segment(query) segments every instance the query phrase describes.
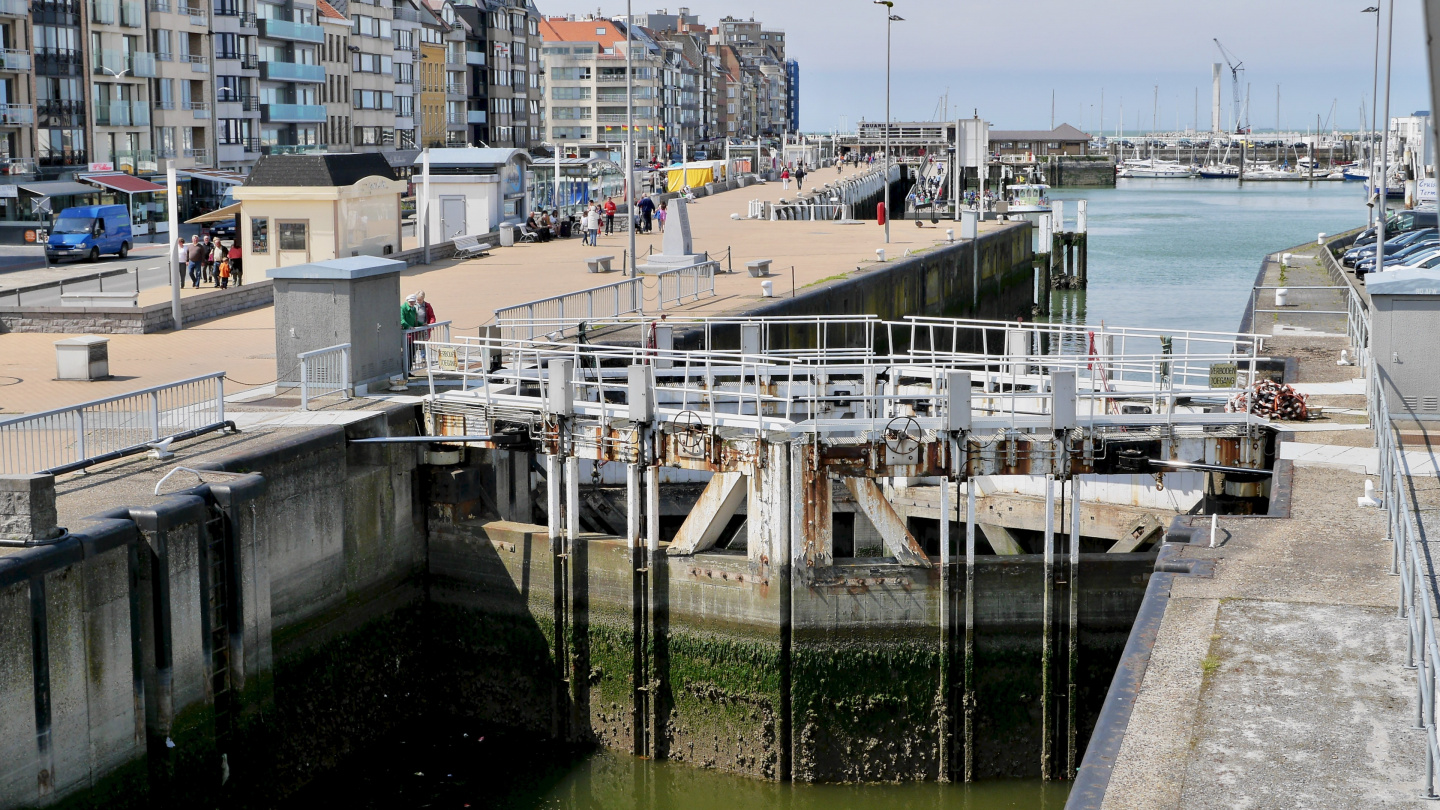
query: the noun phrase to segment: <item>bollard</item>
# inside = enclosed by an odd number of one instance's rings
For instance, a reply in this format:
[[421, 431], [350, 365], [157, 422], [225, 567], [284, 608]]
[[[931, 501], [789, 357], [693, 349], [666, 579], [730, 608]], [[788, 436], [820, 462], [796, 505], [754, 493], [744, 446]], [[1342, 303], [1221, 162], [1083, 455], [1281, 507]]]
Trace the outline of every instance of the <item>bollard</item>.
[[1278, 307], [1283, 307], [1287, 305], [1288, 295], [1288, 288], [1280, 288], [1275, 291], [1275, 305]]
[[946, 238], [947, 242], [953, 243], [955, 240], [954, 233], [954, 229], [946, 229]]
[[876, 249], [877, 260], [882, 263], [885, 262], [885, 249]]
[[1287, 268], [1289, 267], [1293, 257], [1293, 254], [1289, 253], [1284, 253], [1281, 257], [1281, 266]]
[[1324, 241], [1327, 235], [1326, 233], [1322, 232], [1317, 235], [1317, 245], [1324, 246]]
[[762, 297], [767, 298], [773, 297], [773, 282], [769, 280], [766, 280], [761, 282]]

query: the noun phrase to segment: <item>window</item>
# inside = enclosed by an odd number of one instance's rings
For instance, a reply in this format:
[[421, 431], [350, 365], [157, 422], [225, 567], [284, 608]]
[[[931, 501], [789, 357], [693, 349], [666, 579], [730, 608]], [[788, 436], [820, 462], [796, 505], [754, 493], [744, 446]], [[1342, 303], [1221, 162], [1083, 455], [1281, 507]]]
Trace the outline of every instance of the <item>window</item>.
[[414, 80], [414, 65], [411, 63], [394, 63], [394, 68], [395, 82], [402, 84], [413, 84]]
[[279, 234], [278, 249], [282, 251], [307, 251], [307, 222], [291, 222], [279, 221], [277, 225]]
[[391, 92], [358, 89], [353, 91], [353, 105], [355, 109], [389, 110], [393, 108], [393, 96]]
[[387, 39], [392, 38], [392, 28], [390, 20], [383, 19], [362, 15], [353, 15], [352, 32], [357, 35]]
[[553, 87], [551, 90], [552, 98], [556, 100], [581, 100], [591, 98], [591, 89], [587, 87]]
[[269, 254], [268, 226], [269, 222], [268, 218], [251, 218], [251, 254]]
[[595, 32], [598, 35], [604, 35], [608, 32], [606, 27], [596, 27]]
[[581, 81], [591, 79], [591, 67], [558, 67], [550, 69], [550, 77], [555, 80], [568, 81]]
[[352, 57], [352, 71], [362, 73], [372, 73], [389, 74], [393, 72], [393, 58], [388, 55], [365, 53], [354, 53]]
[[551, 107], [551, 117], [556, 120], [573, 120], [590, 119], [592, 112], [592, 108], [588, 107]]
[[395, 112], [397, 117], [413, 117], [414, 101], [413, 96], [394, 96]]

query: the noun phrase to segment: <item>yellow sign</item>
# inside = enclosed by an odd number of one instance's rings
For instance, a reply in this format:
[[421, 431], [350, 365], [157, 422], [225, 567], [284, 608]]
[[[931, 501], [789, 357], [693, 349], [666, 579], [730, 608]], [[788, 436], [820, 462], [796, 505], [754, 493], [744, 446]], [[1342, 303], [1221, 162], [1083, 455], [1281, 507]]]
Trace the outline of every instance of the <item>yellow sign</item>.
[[456, 351], [456, 347], [439, 347], [438, 352], [439, 366], [442, 371], [446, 371], [453, 372], [458, 370]]
[[1213, 389], [1230, 389], [1235, 387], [1237, 376], [1237, 368], [1235, 363], [1218, 363], [1211, 365], [1209, 372], [1209, 387]]

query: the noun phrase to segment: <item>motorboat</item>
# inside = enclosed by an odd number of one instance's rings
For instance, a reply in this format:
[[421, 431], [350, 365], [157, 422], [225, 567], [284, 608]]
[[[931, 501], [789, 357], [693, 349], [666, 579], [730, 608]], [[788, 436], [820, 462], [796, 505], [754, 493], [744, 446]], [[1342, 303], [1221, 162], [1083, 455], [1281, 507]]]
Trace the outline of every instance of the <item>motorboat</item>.
[[1008, 207], [1008, 214], [1035, 214], [1052, 212], [1052, 208], [1047, 193], [1050, 187], [1044, 184], [1036, 183], [1021, 183], [1006, 186]]
[[1202, 167], [1199, 171], [1199, 176], [1203, 178], [1218, 179], [1233, 179], [1239, 176], [1239, 167], [1235, 165], [1227, 163], [1213, 163]]
[[1298, 181], [1308, 179], [1297, 171], [1289, 170], [1275, 166], [1266, 166], [1262, 165], [1254, 168], [1247, 168], [1244, 179], [1248, 181]]

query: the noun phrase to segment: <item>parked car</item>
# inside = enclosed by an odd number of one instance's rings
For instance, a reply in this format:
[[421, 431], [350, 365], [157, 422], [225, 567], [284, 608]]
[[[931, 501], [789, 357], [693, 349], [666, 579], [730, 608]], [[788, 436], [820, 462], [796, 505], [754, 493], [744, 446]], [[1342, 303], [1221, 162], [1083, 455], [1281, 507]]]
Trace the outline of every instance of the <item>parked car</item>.
[[[1440, 246], [1440, 238], [1432, 238], [1415, 243], [1392, 254], [1387, 251], [1384, 266], [1386, 270], [1408, 264], [1412, 261], [1428, 254]], [[1362, 275], [1376, 270], [1376, 258], [1372, 256], [1363, 259], [1356, 264], [1355, 271], [1357, 275]]]
[[52, 225], [45, 247], [47, 257], [52, 261], [81, 257], [95, 262], [101, 254], [117, 254], [122, 259], [126, 258], [133, 244], [132, 227], [129, 211], [126, 205], [76, 206], [62, 210]]
[[213, 223], [210, 227], [209, 233], [212, 237], [227, 240], [234, 240], [236, 233], [235, 224], [235, 220], [232, 218]]
[[[1387, 238], [1385, 245], [1385, 251], [1388, 255], [1421, 239], [1436, 235], [1438, 229], [1431, 227], [1417, 230], [1403, 231], [1392, 237]], [[1342, 265], [1352, 267], [1368, 257], [1373, 257], [1376, 251], [1373, 236], [1367, 244], [1352, 248], [1346, 252], [1342, 258]]]

